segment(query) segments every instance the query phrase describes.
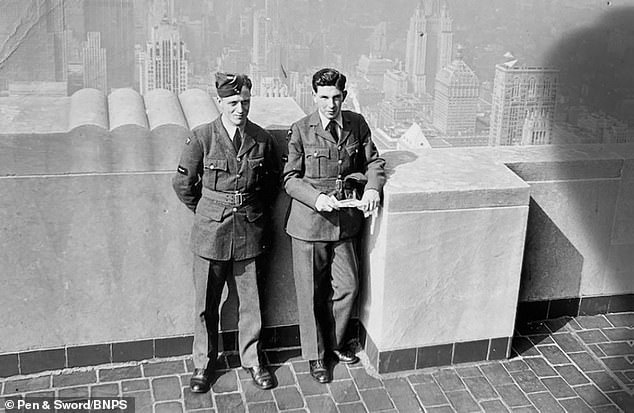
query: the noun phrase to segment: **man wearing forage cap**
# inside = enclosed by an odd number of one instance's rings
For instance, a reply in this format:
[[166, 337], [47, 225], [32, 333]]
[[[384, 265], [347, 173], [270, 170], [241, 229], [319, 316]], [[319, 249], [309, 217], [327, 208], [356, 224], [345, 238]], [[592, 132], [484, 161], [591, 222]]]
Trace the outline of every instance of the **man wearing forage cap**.
[[191, 391], [202, 393], [209, 391], [214, 371], [214, 364], [218, 355], [218, 336], [219, 306], [225, 282], [237, 292], [238, 306], [238, 336], [241, 364], [251, 375], [256, 386], [265, 390], [274, 386], [274, 378], [260, 360], [260, 343], [261, 319], [257, 280], [256, 257], [263, 252], [267, 213], [275, 195], [279, 172], [279, 165], [271, 134], [248, 120], [252, 84], [247, 75], [216, 73], [216, 85], [221, 115], [210, 123], [195, 128], [185, 142], [177, 171], [173, 178], [173, 187], [180, 200], [195, 213], [191, 237], [191, 247], [194, 254], [193, 271], [195, 291], [195, 320], [193, 349], [194, 373], [190, 382]]

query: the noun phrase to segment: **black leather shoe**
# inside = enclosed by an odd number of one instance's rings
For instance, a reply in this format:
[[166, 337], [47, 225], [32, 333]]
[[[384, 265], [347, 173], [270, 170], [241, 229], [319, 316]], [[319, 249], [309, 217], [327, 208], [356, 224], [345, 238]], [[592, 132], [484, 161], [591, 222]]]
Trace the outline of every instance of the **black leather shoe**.
[[250, 368], [244, 367], [245, 370], [249, 372], [252, 378], [255, 385], [261, 389], [265, 390], [274, 387], [274, 381], [273, 377], [266, 367], [260, 366], [255, 366]]
[[340, 362], [347, 364], [353, 364], [358, 363], [359, 359], [354, 353], [354, 352], [348, 349], [343, 349], [339, 350], [333, 350], [334, 358]]
[[327, 383], [331, 381], [330, 373], [325, 364], [323, 359], [319, 359], [317, 360], [313, 360], [309, 361], [310, 371], [311, 376], [317, 381], [322, 384]]
[[209, 391], [211, 386], [211, 378], [214, 372], [210, 369], [202, 369], [196, 368], [190, 380], [190, 388], [193, 393], [205, 393]]

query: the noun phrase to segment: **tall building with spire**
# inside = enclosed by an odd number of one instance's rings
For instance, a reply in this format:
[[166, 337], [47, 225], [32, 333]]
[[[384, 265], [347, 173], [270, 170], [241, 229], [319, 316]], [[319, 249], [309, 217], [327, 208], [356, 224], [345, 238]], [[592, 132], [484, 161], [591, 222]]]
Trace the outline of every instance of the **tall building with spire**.
[[531, 67], [520, 64], [516, 59], [506, 63], [496, 65], [490, 122], [489, 145], [550, 144], [555, 115], [559, 71], [553, 68], [541, 67]]
[[165, 18], [159, 26], [152, 29], [151, 40], [147, 43], [145, 52], [140, 59], [140, 88], [142, 94], [154, 89], [161, 88], [169, 90], [177, 94], [186, 91], [188, 82], [188, 52], [185, 43], [181, 39], [177, 26]]
[[460, 47], [457, 53], [456, 59], [437, 74], [435, 84], [433, 119], [433, 125], [446, 135], [457, 135], [474, 134], [476, 130], [476, 123], [477, 107], [479, 96], [479, 81], [473, 70], [463, 61]]
[[282, 34], [280, 25], [279, 8], [279, 0], [265, 0], [265, 5], [264, 9], [256, 10], [253, 15], [253, 40], [252, 55], [250, 69], [250, 76], [253, 82], [253, 94], [257, 96], [262, 92], [260, 85], [269, 81], [264, 78], [279, 79], [286, 82], [283, 78], [287, 78], [288, 58], [288, 51], [282, 39]]
[[407, 37], [405, 70], [408, 74], [410, 89], [414, 94], [432, 93], [434, 89], [435, 76], [441, 69], [451, 62], [453, 42], [452, 19], [449, 15], [446, 1], [436, 0], [420, 0], [415, 12], [411, 18]]
[[266, 63], [267, 45], [270, 41], [270, 20], [267, 20], [266, 9], [255, 10], [253, 17], [253, 41], [252, 54], [250, 68], [250, 76], [254, 84], [253, 92], [254, 96], [259, 94], [259, 86], [263, 77], [267, 76], [267, 67]]

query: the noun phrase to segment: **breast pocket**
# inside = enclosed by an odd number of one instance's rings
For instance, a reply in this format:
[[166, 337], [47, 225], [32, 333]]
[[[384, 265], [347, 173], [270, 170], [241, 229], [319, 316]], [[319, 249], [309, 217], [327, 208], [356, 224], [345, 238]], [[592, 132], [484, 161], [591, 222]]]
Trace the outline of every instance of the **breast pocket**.
[[313, 178], [327, 177], [328, 175], [329, 164], [331, 156], [329, 147], [322, 147], [308, 146], [305, 150], [305, 173], [306, 177]]
[[355, 170], [360, 167], [359, 162], [360, 157], [359, 156], [359, 147], [358, 142], [351, 142], [346, 147], [346, 151], [349, 159], [347, 167], [351, 168]]
[[206, 159], [205, 162], [204, 169], [205, 169], [203, 182], [205, 187], [215, 190], [217, 190], [218, 182], [222, 175], [222, 174], [227, 173], [228, 168], [228, 164], [226, 159]]
[[247, 159], [248, 169], [247, 174], [248, 172], [248, 180], [247, 185], [250, 187], [257, 186], [262, 178], [264, 171], [264, 157], [256, 157], [251, 159]]

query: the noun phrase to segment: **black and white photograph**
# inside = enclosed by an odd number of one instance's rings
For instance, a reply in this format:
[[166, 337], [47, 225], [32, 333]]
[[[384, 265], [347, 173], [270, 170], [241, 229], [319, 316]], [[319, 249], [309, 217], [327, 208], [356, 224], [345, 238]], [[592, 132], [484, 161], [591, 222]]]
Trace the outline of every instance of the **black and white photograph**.
[[634, 413], [634, 0], [0, 0], [0, 412], [255, 413], [451, 412]]

